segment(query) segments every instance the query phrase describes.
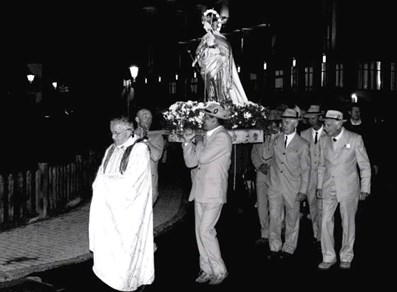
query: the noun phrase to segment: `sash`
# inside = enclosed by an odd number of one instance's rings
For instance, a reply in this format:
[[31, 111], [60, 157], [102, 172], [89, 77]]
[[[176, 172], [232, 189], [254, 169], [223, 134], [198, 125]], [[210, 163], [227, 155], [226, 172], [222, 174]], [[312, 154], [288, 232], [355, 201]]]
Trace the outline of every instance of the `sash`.
[[[143, 141], [147, 138], [143, 137], [136, 140], [132, 145], [128, 146], [123, 154], [120, 164], [119, 170], [122, 175], [125, 171], [128, 165], [129, 157], [132, 150], [136, 143], [138, 143]], [[106, 168], [111, 156], [112, 156], [113, 153], [116, 146], [116, 145], [113, 144], [109, 150], [106, 156], [104, 163], [103, 169], [103, 173], [105, 173]]]

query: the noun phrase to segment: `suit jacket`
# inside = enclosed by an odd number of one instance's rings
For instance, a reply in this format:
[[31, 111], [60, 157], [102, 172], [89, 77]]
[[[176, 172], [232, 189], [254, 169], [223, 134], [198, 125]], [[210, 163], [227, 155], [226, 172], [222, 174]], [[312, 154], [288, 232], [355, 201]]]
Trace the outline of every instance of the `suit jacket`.
[[162, 156], [164, 149], [165, 145], [165, 141], [162, 134], [151, 134], [149, 131], [148, 136], [148, 140], [150, 143], [148, 144], [150, 149], [150, 161], [152, 176], [153, 197], [154, 203], [158, 197], [158, 167], [159, 161]]
[[255, 143], [252, 148], [251, 155], [251, 161], [257, 172], [257, 177], [256, 175], [257, 182], [264, 182], [269, 185], [269, 181], [268, 177], [270, 176], [263, 174], [260, 170], [259, 172], [259, 168], [262, 164], [269, 165], [270, 165], [272, 156], [273, 156], [273, 144], [275, 140], [280, 134], [276, 134], [272, 137], [271, 135], [266, 135], [263, 143]]
[[[360, 191], [370, 193], [371, 183], [371, 168], [369, 159], [361, 135], [354, 133], [343, 128], [343, 133], [337, 142], [333, 142], [330, 136], [324, 137], [320, 142], [320, 160], [318, 170], [318, 188], [323, 190], [323, 196], [325, 196], [335, 189], [338, 201], [344, 201], [360, 194]], [[334, 150], [334, 143], [336, 143], [336, 149]]]
[[189, 198], [189, 201], [195, 200], [201, 203], [227, 203], [228, 171], [231, 163], [232, 141], [230, 134], [225, 130], [223, 126], [218, 127], [209, 138], [205, 137], [203, 142], [198, 142], [196, 146], [193, 142], [182, 143], [184, 159], [187, 167], [192, 168], [192, 186]]
[[320, 155], [320, 144], [319, 142], [326, 134], [324, 130], [321, 133], [320, 137], [318, 137], [318, 143], [314, 144], [313, 132], [313, 128], [311, 126], [310, 128], [303, 130], [300, 134], [300, 136], [309, 142], [309, 147], [311, 166], [309, 180], [309, 187], [308, 191], [314, 194], [317, 188], [318, 170], [319, 161]]
[[297, 134], [293, 138], [286, 149], [284, 145], [285, 134], [280, 134], [275, 141], [272, 161], [270, 165], [270, 178], [269, 193], [276, 193], [296, 195], [298, 192], [306, 194], [308, 189], [310, 166], [309, 143]]

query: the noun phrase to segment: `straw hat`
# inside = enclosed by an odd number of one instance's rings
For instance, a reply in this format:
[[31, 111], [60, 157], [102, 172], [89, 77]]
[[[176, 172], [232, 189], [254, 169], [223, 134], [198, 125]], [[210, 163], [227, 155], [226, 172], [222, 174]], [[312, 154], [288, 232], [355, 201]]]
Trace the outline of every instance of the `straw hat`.
[[297, 119], [301, 119], [299, 111], [295, 109], [290, 108], [286, 108], [288, 109], [285, 109], [281, 116], [281, 118]]
[[309, 109], [306, 112], [303, 116], [305, 118], [309, 118], [311, 117], [323, 115], [323, 111], [320, 110], [320, 105], [310, 105]]
[[330, 119], [338, 121], [346, 122], [348, 120], [344, 119], [343, 118], [343, 113], [339, 111], [335, 110], [328, 110], [325, 115], [321, 120], [325, 120]]
[[230, 119], [230, 115], [229, 111], [219, 104], [217, 103], [209, 103], [203, 110], [205, 114], [219, 118], [225, 120]]

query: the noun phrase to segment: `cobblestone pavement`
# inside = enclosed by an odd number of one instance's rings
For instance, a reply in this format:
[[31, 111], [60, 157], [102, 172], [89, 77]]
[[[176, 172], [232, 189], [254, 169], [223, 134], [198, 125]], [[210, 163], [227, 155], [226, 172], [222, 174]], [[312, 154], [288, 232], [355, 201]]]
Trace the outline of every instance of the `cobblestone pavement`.
[[[81, 262], [93, 257], [88, 248], [88, 223], [90, 202], [85, 202], [66, 213], [60, 215], [56, 217], [33, 223], [6, 231], [0, 233], [0, 287], [2, 282], [6, 282], [22, 278], [34, 272], [39, 272], [58, 267], [67, 264]], [[172, 188], [165, 186], [162, 190], [161, 195], [156, 203], [154, 207], [154, 232], [155, 237], [165, 231], [184, 214], [182, 195], [182, 190], [174, 187]]]

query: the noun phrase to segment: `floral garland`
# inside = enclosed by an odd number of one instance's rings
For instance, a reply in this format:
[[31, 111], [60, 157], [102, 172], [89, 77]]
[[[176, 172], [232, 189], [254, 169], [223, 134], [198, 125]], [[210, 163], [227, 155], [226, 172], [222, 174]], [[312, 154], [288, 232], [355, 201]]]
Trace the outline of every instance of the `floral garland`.
[[162, 112], [163, 121], [162, 119], [163, 128], [167, 130], [178, 132], [183, 132], [185, 128], [197, 129], [201, 129], [203, 124], [204, 111], [200, 110], [205, 108], [205, 104], [202, 102], [188, 100], [188, 102], [178, 101], [173, 104], [169, 106], [168, 110]]
[[212, 20], [210, 19], [213, 19], [208, 16], [208, 14], [212, 13], [211, 14], [215, 15], [217, 23], [218, 23], [217, 26], [216, 30], [218, 33], [221, 29], [223, 23], [223, 19], [222, 18], [218, 13], [216, 10], [212, 9], [207, 9], [203, 14], [202, 22], [204, 25], [204, 22], [208, 22], [212, 24]]
[[[202, 130], [204, 113], [201, 109], [205, 109], [206, 103], [188, 100], [187, 102], [178, 101], [173, 104], [166, 110], [162, 112], [163, 121], [162, 119], [163, 128], [167, 130], [179, 133], [183, 133], [184, 129], [190, 128], [194, 130]], [[225, 129], [266, 129], [268, 122], [268, 117], [271, 112], [268, 108], [250, 101], [243, 105], [234, 104], [230, 101], [224, 101], [219, 103], [224, 107], [228, 109], [231, 114], [229, 119], [224, 122]]]

